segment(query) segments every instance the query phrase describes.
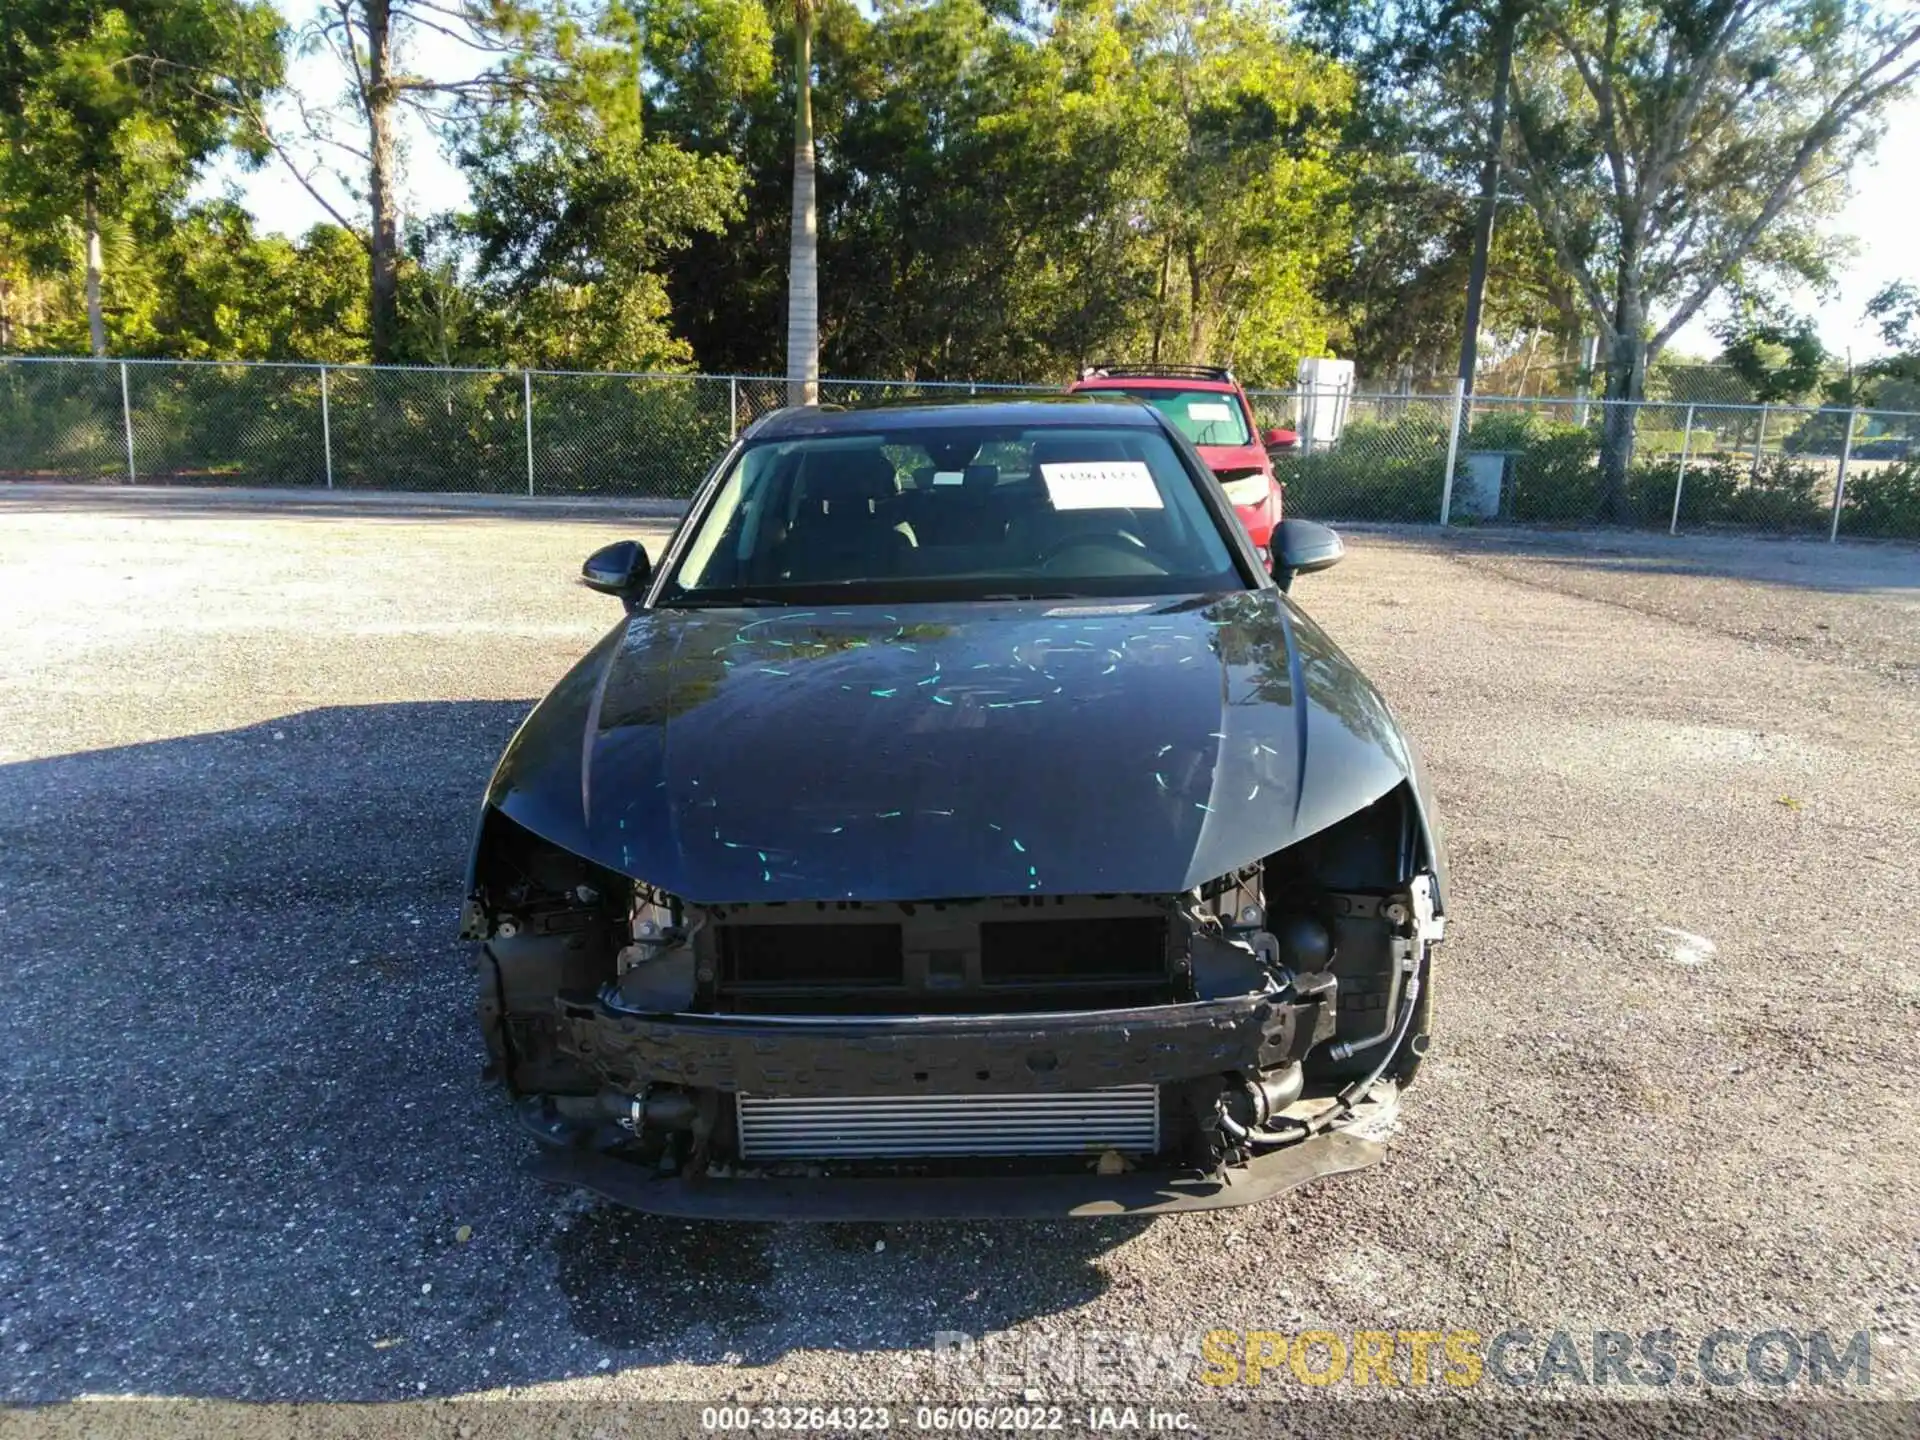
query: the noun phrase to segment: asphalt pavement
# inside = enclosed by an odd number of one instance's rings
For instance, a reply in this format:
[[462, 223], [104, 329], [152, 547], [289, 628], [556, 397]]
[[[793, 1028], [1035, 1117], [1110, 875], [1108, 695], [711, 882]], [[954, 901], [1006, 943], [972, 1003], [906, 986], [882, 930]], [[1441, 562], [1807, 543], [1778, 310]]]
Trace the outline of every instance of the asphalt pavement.
[[[1892, 547], [1356, 531], [1344, 566], [1299, 582], [1300, 599], [1377, 681], [1424, 752], [1452, 849], [1453, 887], [1434, 1050], [1381, 1166], [1255, 1208], [1158, 1220], [1035, 1225], [713, 1226], [645, 1218], [544, 1189], [519, 1173], [529, 1147], [481, 1076], [468, 954], [454, 936], [464, 854], [482, 783], [511, 727], [619, 612], [573, 580], [584, 554], [612, 537], [661, 537], [659, 515], [415, 504], [353, 506], [46, 493], [0, 497], [0, 1298], [0, 1398], [33, 1402], [128, 1394], [226, 1401], [371, 1401], [487, 1395], [831, 1401], [1158, 1393], [1217, 1400], [1184, 1368], [1066, 1362], [1088, 1336], [1188, 1346], [1205, 1331], [1462, 1331], [1873, 1334], [1872, 1395], [1920, 1398], [1920, 1113], [1915, 1036], [1920, 1016], [1920, 552]], [[1054, 1368], [966, 1371], [931, 1356], [936, 1332], [1001, 1336]], [[1305, 1393], [1284, 1370], [1261, 1394]]]

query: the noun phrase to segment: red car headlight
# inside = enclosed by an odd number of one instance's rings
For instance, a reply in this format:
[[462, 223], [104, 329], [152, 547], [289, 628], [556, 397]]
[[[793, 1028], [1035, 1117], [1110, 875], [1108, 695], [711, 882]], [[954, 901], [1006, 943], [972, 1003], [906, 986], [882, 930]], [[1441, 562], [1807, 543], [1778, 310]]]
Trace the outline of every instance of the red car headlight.
[[1256, 474], [1223, 481], [1222, 487], [1229, 500], [1237, 507], [1249, 507], [1259, 505], [1269, 494], [1269, 479], [1263, 474]]

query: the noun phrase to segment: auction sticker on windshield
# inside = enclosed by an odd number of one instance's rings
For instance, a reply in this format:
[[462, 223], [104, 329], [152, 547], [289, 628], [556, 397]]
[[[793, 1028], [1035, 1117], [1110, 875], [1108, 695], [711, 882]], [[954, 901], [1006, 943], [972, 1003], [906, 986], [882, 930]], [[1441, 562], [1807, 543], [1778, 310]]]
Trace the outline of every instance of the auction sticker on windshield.
[[1188, 404], [1187, 409], [1189, 417], [1194, 420], [1213, 422], [1231, 422], [1234, 417], [1232, 408], [1225, 402], [1195, 401]]
[[1139, 509], [1162, 509], [1164, 503], [1147, 464], [1139, 461], [1109, 461], [1103, 462], [1043, 463], [1039, 467], [1055, 511], [1122, 508]]

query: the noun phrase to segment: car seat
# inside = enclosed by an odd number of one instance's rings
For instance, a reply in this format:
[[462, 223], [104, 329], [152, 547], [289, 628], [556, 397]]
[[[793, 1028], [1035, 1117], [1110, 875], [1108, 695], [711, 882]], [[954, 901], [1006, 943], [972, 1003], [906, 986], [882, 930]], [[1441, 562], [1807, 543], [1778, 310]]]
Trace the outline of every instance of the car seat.
[[914, 544], [910, 534], [897, 527], [892, 509], [897, 493], [894, 464], [877, 448], [862, 450], [822, 450], [808, 456], [799, 479], [801, 494], [784, 546], [782, 577], [797, 583], [846, 580], [896, 575]]

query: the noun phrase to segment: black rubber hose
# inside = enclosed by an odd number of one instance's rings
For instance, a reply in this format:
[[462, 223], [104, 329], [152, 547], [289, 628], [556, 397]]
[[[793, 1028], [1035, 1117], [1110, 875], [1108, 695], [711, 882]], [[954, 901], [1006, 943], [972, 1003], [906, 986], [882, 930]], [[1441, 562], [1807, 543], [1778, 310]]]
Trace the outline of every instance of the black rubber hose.
[[1421, 971], [1424, 967], [1424, 958], [1423, 965], [1415, 969], [1402, 991], [1401, 1010], [1393, 1038], [1379, 1064], [1362, 1080], [1344, 1089], [1329, 1108], [1306, 1123], [1310, 1134], [1332, 1127], [1338, 1114], [1351, 1114], [1353, 1104], [1366, 1096], [1401, 1050], [1415, 1012], [1421, 987]]

